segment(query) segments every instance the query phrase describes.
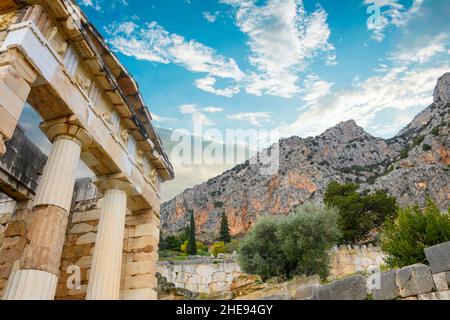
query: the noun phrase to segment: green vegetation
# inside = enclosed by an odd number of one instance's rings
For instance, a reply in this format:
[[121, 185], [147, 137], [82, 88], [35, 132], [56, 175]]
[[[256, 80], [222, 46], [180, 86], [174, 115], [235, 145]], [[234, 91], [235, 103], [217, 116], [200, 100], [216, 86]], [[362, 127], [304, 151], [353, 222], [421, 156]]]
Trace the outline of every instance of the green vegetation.
[[225, 212], [223, 212], [221, 217], [220, 232], [219, 239], [225, 243], [229, 243], [231, 242], [231, 238], [229, 230], [228, 220], [225, 214]]
[[212, 245], [210, 249], [210, 253], [217, 257], [219, 254], [223, 254], [226, 253], [225, 243], [222, 240], [221, 242], [217, 242]]
[[423, 144], [423, 147], [422, 148], [424, 152], [427, 152], [432, 150], [432, 147], [431, 146], [427, 144]]
[[400, 158], [402, 159], [406, 159], [409, 155], [410, 147], [408, 146], [406, 147], [405, 148], [401, 150], [400, 154]]
[[366, 195], [358, 193], [358, 185], [354, 184], [341, 184], [337, 182], [331, 182], [325, 192], [324, 201], [327, 207], [331, 208], [335, 207], [338, 211], [339, 215], [338, 222], [340, 229], [342, 233], [341, 242], [346, 243], [356, 243], [367, 238], [370, 231], [384, 224], [386, 219], [395, 217], [397, 209], [397, 203], [395, 198], [389, 196], [384, 192], [378, 191], [373, 194]]
[[189, 228], [189, 233], [187, 247], [186, 252], [190, 255], [195, 255], [197, 252], [197, 246], [195, 234], [196, 233], [195, 224], [194, 214], [192, 210], [191, 212], [191, 216]]
[[420, 145], [424, 142], [425, 138], [423, 135], [419, 135], [414, 138], [413, 143], [411, 147], [412, 150], [415, 147]]
[[287, 279], [296, 276], [308, 276], [317, 274], [325, 279], [329, 273], [329, 251], [340, 235], [337, 223], [338, 219], [337, 209], [317, 206], [309, 203], [295, 208], [288, 216], [265, 217], [258, 219], [253, 227], [247, 234], [239, 247], [238, 260], [240, 266], [246, 273], [259, 275], [264, 280], [276, 277]]
[[436, 137], [440, 135], [440, 127], [438, 126], [436, 127], [434, 127], [431, 132], [435, 137], [436, 135]]
[[444, 242], [450, 241], [450, 209], [448, 213], [441, 213], [439, 209], [430, 199], [423, 211], [417, 206], [400, 209], [396, 220], [386, 224], [386, 228], [382, 235], [382, 250], [388, 254], [386, 262], [390, 268], [397, 268], [419, 263], [426, 263], [426, 258], [424, 252], [425, 248]]

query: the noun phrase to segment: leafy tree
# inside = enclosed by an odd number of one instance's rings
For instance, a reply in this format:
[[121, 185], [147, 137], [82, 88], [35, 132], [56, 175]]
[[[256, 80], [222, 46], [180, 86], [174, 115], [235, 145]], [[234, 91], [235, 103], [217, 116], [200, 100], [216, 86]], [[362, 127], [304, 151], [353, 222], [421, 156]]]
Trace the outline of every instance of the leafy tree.
[[225, 212], [223, 212], [221, 217], [220, 234], [220, 235], [219, 239], [225, 243], [227, 243], [231, 242], [231, 238], [229, 230], [228, 220], [225, 214]]
[[396, 199], [387, 195], [385, 192], [379, 191], [373, 194], [365, 195], [358, 193], [358, 185], [354, 184], [341, 184], [337, 182], [331, 182], [327, 188], [324, 198], [325, 204], [329, 207], [336, 207], [339, 211], [339, 218], [338, 223], [342, 233], [342, 242], [351, 243], [356, 243], [366, 238], [371, 230], [382, 225], [386, 219], [394, 217], [397, 210], [397, 206]]
[[432, 146], [431, 146], [428, 144], [423, 144], [423, 148], [422, 146], [423, 151], [428, 152], [426, 151], [430, 151], [432, 150]]
[[391, 268], [398, 268], [418, 263], [426, 263], [426, 258], [424, 252], [425, 248], [438, 244], [450, 241], [450, 209], [448, 213], [441, 213], [439, 209], [432, 200], [428, 200], [426, 207], [422, 210], [417, 206], [400, 209], [396, 220], [386, 224], [386, 228], [382, 235], [382, 249], [388, 255], [386, 262]]
[[221, 242], [217, 242], [212, 245], [210, 251], [214, 256], [218, 256], [220, 254], [226, 253], [226, 249], [225, 244], [222, 240]]
[[259, 219], [240, 244], [238, 255], [238, 261], [241, 268], [247, 273], [260, 275], [264, 280], [274, 277], [291, 278], [298, 275], [307, 276], [318, 274], [325, 279], [329, 272], [329, 251], [339, 237], [340, 233], [337, 225], [338, 215], [336, 209], [316, 206], [311, 203], [295, 208], [288, 216], [264, 217]]
[[196, 233], [195, 224], [194, 214], [192, 210], [191, 212], [191, 216], [189, 228], [189, 232], [187, 248], [187, 253], [190, 255], [196, 255], [197, 253], [197, 249], [195, 233]]

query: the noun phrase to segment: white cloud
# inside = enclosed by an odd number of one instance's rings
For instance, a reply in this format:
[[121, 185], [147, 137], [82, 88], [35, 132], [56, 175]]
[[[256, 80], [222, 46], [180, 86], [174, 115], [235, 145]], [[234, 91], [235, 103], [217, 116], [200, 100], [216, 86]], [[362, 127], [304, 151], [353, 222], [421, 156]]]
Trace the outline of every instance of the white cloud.
[[327, 23], [327, 14], [320, 6], [311, 14], [307, 13], [301, 0], [268, 0], [265, 5], [257, 5], [257, 0], [221, 0], [221, 2], [234, 6], [236, 10], [236, 24], [249, 38], [248, 42], [251, 52], [249, 61], [257, 71], [248, 75], [246, 88], [247, 92], [256, 95], [268, 94], [286, 97], [290, 97], [299, 92], [298, 82], [299, 78], [298, 74], [306, 67], [310, 59], [323, 52], [329, 53], [328, 64], [335, 64], [334, 47], [328, 42], [330, 35], [330, 30]]
[[409, 8], [407, 8], [397, 0], [363, 0], [363, 5], [370, 6], [377, 5], [381, 11], [381, 16], [375, 22], [377, 23], [368, 23], [368, 28], [372, 33], [372, 38], [379, 42], [383, 41], [386, 33], [392, 26], [399, 27], [407, 25], [412, 19], [418, 15], [423, 4], [424, 0], [414, 0]]
[[182, 36], [174, 33], [170, 33], [156, 22], [147, 23], [138, 26], [134, 21], [126, 21], [121, 23], [115, 23], [110, 25], [105, 29], [110, 36], [109, 42], [116, 51], [120, 51], [123, 54], [134, 57], [139, 60], [144, 60], [166, 64], [173, 63], [179, 65], [192, 72], [207, 74], [207, 77], [196, 82], [199, 88], [212, 93], [229, 96], [237, 92], [239, 89], [224, 89], [220, 90], [213, 87], [217, 78], [228, 79], [233, 82], [237, 82], [243, 79], [245, 75], [240, 69], [234, 59], [225, 57], [217, 54], [215, 50], [194, 40], [187, 40]]
[[214, 87], [214, 86], [216, 82], [216, 78], [209, 76], [206, 77], [201, 79], [196, 80], [195, 84], [197, 88], [207, 92], [212, 93], [216, 95], [228, 97], [231, 97], [240, 92], [239, 86], [237, 85], [233, 85], [227, 88], [222, 89], [218, 89]]
[[304, 92], [307, 92], [302, 98], [303, 101], [305, 101], [307, 106], [316, 104], [319, 99], [329, 94], [332, 87], [335, 84], [333, 83], [322, 80], [316, 75], [309, 75], [304, 82], [304, 88], [305, 86]]
[[[418, 67], [411, 69], [404, 67], [394, 67], [382, 74], [368, 78], [349, 89], [327, 94], [314, 101], [308, 109], [300, 115], [296, 121], [285, 128], [283, 135], [287, 136], [294, 135], [306, 136], [318, 134], [342, 121], [353, 119], [360, 125], [366, 128], [375, 128], [374, 133], [385, 134], [387, 126], [373, 127], [381, 119], [374, 120], [378, 116], [383, 115], [382, 111], [390, 109], [405, 111], [415, 108], [424, 108], [432, 103], [433, 90], [439, 77], [450, 69], [450, 63], [429, 68]], [[395, 119], [383, 119], [392, 126], [397, 125], [397, 129], [401, 129], [405, 119], [397, 123]], [[390, 133], [396, 128], [390, 128]]]
[[206, 21], [207, 20], [210, 23], [214, 23], [217, 19], [220, 13], [221, 12], [217, 11], [213, 13], [209, 12], [210, 11], [206, 11], [202, 13], [202, 15]]
[[255, 126], [260, 126], [264, 123], [269, 121], [270, 119], [270, 113], [266, 112], [258, 112], [256, 113], [239, 113], [227, 116], [228, 119], [233, 120], [242, 121], [246, 121], [250, 123]]
[[151, 114], [153, 120], [156, 122], [166, 123], [171, 124], [175, 124], [178, 120], [173, 118], [160, 116], [154, 113]]
[[183, 114], [191, 114], [197, 112], [197, 106], [192, 104], [188, 104], [186, 105], [181, 105], [179, 108], [180, 112]]
[[215, 107], [205, 107], [207, 108], [203, 108], [203, 111], [210, 113], [218, 113], [223, 111], [223, 108]]
[[407, 65], [413, 63], [419, 63], [421, 64], [429, 62], [432, 58], [441, 53], [447, 53], [446, 45], [448, 38], [448, 34], [442, 33], [434, 37], [423, 37], [418, 40], [418, 45], [410, 44], [406, 47], [402, 47], [401, 49], [390, 56], [389, 59], [394, 62], [401, 65]]
[[210, 119], [203, 113], [198, 109], [197, 105], [191, 104], [185, 104], [187, 105], [182, 105], [179, 107], [180, 113], [193, 116], [192, 117], [192, 121], [197, 124], [200, 124], [204, 126], [211, 126], [215, 125], [215, 122]]
[[79, 3], [82, 6], [90, 7], [97, 11], [101, 11], [106, 3], [108, 3], [109, 7], [109, 8], [114, 9], [118, 6], [128, 6], [128, 1], [126, 0], [80, 0]]

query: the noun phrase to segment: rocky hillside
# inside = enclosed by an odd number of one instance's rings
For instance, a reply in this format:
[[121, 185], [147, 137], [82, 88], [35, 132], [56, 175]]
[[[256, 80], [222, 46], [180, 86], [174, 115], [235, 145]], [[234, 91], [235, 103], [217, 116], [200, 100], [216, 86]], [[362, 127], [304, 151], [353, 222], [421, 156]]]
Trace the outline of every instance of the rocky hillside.
[[280, 169], [277, 174], [270, 176], [260, 175], [259, 165], [242, 164], [206, 182], [184, 192], [162, 206], [161, 216], [163, 233], [170, 234], [177, 233], [187, 225], [189, 209], [195, 212], [198, 235], [202, 240], [213, 240], [217, 237], [220, 221], [220, 216], [223, 211], [227, 214], [232, 235], [239, 235], [246, 232], [258, 216], [284, 214], [293, 207], [309, 200], [321, 201], [326, 187], [332, 181], [360, 183], [362, 190], [386, 190], [397, 197], [402, 206], [416, 203], [423, 204], [429, 196], [433, 198], [444, 210], [450, 206], [450, 142], [449, 138], [450, 114], [450, 72], [439, 79], [434, 96], [434, 103], [422, 112], [394, 138], [386, 140], [372, 136], [366, 132], [353, 121], [341, 123], [317, 137], [306, 138], [292, 137], [280, 141]]

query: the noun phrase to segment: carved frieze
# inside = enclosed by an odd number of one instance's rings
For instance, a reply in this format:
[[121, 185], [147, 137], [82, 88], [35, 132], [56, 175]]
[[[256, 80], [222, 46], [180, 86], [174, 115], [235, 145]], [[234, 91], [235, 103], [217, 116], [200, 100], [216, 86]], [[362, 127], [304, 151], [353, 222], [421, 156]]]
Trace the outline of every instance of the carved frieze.
[[18, 13], [17, 11], [13, 11], [15, 12], [11, 12], [0, 15], [0, 30], [4, 30], [8, 29], [11, 24], [14, 23]]

